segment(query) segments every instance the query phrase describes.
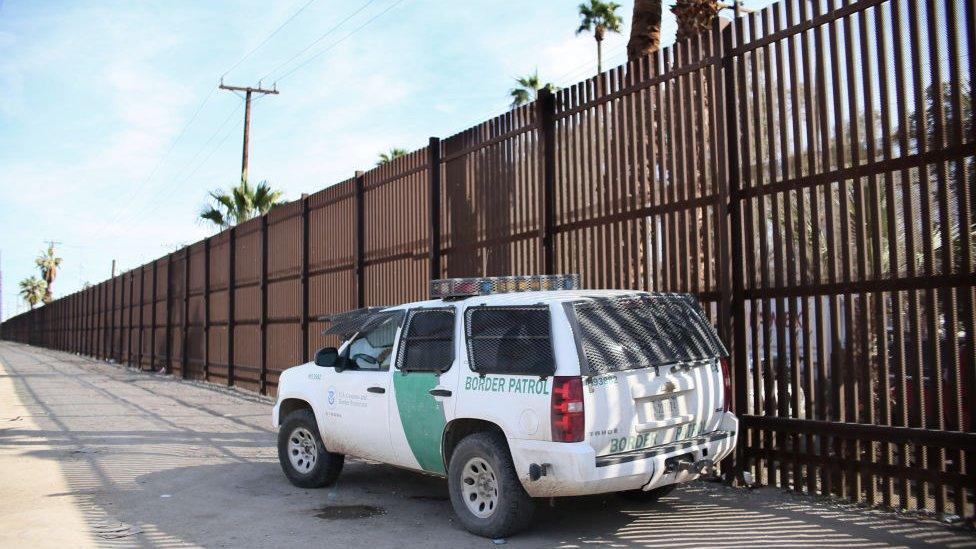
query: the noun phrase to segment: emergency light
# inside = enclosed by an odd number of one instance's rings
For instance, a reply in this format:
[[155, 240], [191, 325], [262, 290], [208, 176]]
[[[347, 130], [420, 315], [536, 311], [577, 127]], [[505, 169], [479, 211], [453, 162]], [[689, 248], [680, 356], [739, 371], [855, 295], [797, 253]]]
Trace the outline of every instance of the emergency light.
[[580, 278], [578, 274], [562, 274], [558, 275], [540, 275], [438, 279], [430, 282], [430, 295], [432, 299], [445, 298], [455, 298], [518, 292], [566, 290], [577, 290], [580, 286]]

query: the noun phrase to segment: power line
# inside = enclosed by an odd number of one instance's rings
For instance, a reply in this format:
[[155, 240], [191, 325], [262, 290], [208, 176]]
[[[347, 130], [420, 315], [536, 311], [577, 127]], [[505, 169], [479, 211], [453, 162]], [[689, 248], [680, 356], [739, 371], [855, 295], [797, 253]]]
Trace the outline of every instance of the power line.
[[[130, 192], [124, 200], [120, 201], [121, 205], [129, 204], [145, 187], [150, 182], [164, 162], [169, 156], [186, 133], [188, 129], [197, 118], [209, 100], [216, 88], [211, 88], [208, 93], [189, 119], [175, 139], [171, 142], [170, 146], [157, 162], [148, 176]], [[94, 235], [99, 236], [106, 227], [116, 222], [124, 215], [125, 207], [120, 207], [111, 218], [105, 221], [95, 229]]]
[[[237, 105], [227, 116], [205, 142], [185, 164], [183, 169], [176, 170], [178, 175], [173, 179], [179, 179], [178, 183], [161, 189], [154, 194], [141, 208], [130, 210], [127, 216], [122, 217], [116, 221], [128, 221], [138, 214], [144, 221], [147, 216], [139, 214], [154, 212], [158, 207], [157, 200], [161, 198], [164, 193], [170, 193], [172, 197], [177, 195], [176, 191], [194, 174], [226, 140], [233, 131], [228, 131], [224, 136], [206, 156], [200, 163], [193, 167], [194, 163], [200, 156], [225, 128], [230, 120], [241, 110], [241, 105]], [[232, 129], [237, 129], [235, 124]], [[156, 203], [156, 208], [152, 207]]]
[[259, 44], [248, 52], [239, 60], [222, 74], [221, 77], [222, 78], [239, 66], [255, 52], [262, 47], [284, 27], [316, 0], [308, 0], [306, 3], [283, 22], [273, 31]]
[[285, 61], [276, 66], [259, 80], [267, 80], [269, 76], [288, 64], [295, 59], [299, 57], [339, 28], [348, 21], [358, 14], [376, 0], [367, 0], [364, 4], [317, 38], [300, 51]]
[[[109, 227], [121, 223], [128, 223], [133, 217], [142, 213], [164, 193], [168, 192], [174, 193], [175, 189], [172, 185], [158, 190], [141, 208], [122, 208], [118, 212], [111, 220], [100, 225], [93, 233], [92, 240], [97, 240], [104, 232]], [[216, 137], [231, 119], [241, 109], [239, 104], [234, 110], [230, 112], [214, 133], [208, 139], [197, 151], [194, 155], [184, 166], [188, 166], [194, 162], [207, 147]], [[130, 200], [121, 204], [131, 204]]]
[[276, 79], [276, 82], [280, 82], [318, 57], [334, 48], [360, 30], [364, 28], [403, 2], [403, 0], [398, 0], [374, 16], [358, 27], [354, 29], [346, 35], [326, 48], [314, 54], [303, 62]]
[[[239, 104], [234, 109], [229, 112], [227, 116], [207, 140], [185, 164], [187, 167], [192, 164], [224, 128], [227, 124], [236, 114], [240, 112], [243, 105]], [[182, 172], [184, 170], [178, 170], [178, 172]]]
[[[554, 79], [554, 83], [572, 77], [576, 78], [579, 74], [587, 72], [592, 69], [590, 67], [596, 64], [596, 60], [591, 60], [569, 71]], [[606, 52], [606, 60], [612, 60], [626, 49], [626, 42], [620, 44], [616, 47]]]
[[[174, 184], [172, 188], [166, 190], [172, 190], [171, 196], [179, 196], [178, 190], [197, 173], [222, 146], [237, 129], [240, 125], [240, 123], [233, 125], [214, 146], [209, 151], [204, 158]], [[141, 215], [137, 223], [134, 227], [139, 227], [150, 219], [151, 215], [158, 210], [164, 202], [149, 201], [146, 207], [142, 208], [141, 212], [145, 212], [145, 215]], [[231, 118], [241, 110], [238, 106], [228, 117], [217, 131], [211, 137], [208, 141], [198, 152], [194, 159], [198, 156], [200, 152], [206, 149], [206, 145], [210, 143], [216, 137]], [[253, 100], [253, 104], [256, 104], [268, 96], [262, 95]]]
[[[216, 152], [220, 150], [230, 137], [235, 134], [241, 123], [238, 123], [229, 128], [224, 134], [200, 161], [183, 177], [173, 185], [169, 198], [179, 196], [178, 190], [182, 188], [210, 159]], [[165, 197], [160, 197], [160, 200], [153, 200], [148, 202], [136, 211], [132, 211], [132, 215], [137, 217], [128, 228], [130, 232], [142, 227], [147, 222], [152, 220], [154, 214], [165, 204], [169, 204], [172, 200], [166, 200]]]

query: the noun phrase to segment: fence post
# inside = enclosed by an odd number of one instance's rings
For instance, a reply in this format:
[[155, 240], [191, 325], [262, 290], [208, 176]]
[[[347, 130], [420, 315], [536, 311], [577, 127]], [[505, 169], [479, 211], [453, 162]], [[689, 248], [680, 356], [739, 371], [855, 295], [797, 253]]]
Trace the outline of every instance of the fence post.
[[101, 339], [103, 343], [101, 357], [103, 359], [111, 358], [110, 341], [111, 312], [110, 307], [110, 279], [103, 282], [102, 296], [103, 294], [102, 303], [103, 312], [102, 317], [102, 335]]
[[87, 305], [88, 311], [87, 315], [88, 319], [88, 332], [87, 336], [88, 346], [86, 355], [90, 356], [94, 356], [95, 351], [96, 337], [95, 323], [96, 317], [96, 309], [95, 305], [96, 301], [96, 287], [90, 286], [88, 292], [88, 301]]
[[[723, 71], [725, 102], [724, 106], [726, 131], [725, 150], [728, 166], [728, 188], [729, 202], [727, 207], [730, 238], [729, 246], [731, 266], [731, 323], [733, 335], [732, 347], [734, 395], [734, 411], [741, 416], [747, 411], [748, 390], [748, 367], [746, 361], [746, 335], [745, 331], [743, 255], [740, 166], [738, 139], [738, 117], [734, 62], [733, 47], [740, 37], [742, 18], [736, 17], [734, 23], [723, 33], [721, 59]], [[740, 475], [747, 465], [744, 453], [747, 437], [740, 433], [736, 452], [734, 469], [736, 476]]]
[[140, 285], [139, 304], [140, 306], [139, 321], [137, 363], [137, 367], [141, 372], [143, 365], [144, 333], [145, 317], [144, 319], [145, 305], [145, 264], [140, 266]]
[[[94, 353], [94, 358], [99, 359], [103, 356], [104, 340], [103, 328], [104, 320], [104, 283], [100, 283], [95, 286], [95, 305], [94, 309], [95, 315], [95, 330]], [[41, 332], [42, 338], [41, 344], [43, 345], [43, 331]], [[40, 328], [43, 330], [43, 323]]]
[[364, 248], [364, 172], [360, 171], [356, 171], [355, 176], [356, 240], [356, 266], [357, 288], [357, 307], [361, 308], [365, 306], [365, 271]]
[[429, 214], [429, 279], [434, 280], [440, 278], [441, 266], [441, 225], [440, 221], [441, 199], [441, 179], [440, 175], [441, 149], [440, 139], [436, 137], [430, 137], [428, 147]]
[[235, 289], [236, 227], [231, 227], [229, 236], [228, 265], [229, 271], [227, 281], [228, 286], [227, 293], [228, 298], [227, 323], [227, 385], [232, 387], [234, 376], [234, 339]]
[[[99, 287], [97, 284], [91, 287], [91, 317], [92, 321], [91, 328], [91, 345], [90, 354], [93, 358], [97, 358], [99, 342], [98, 341], [98, 335]], [[34, 314], [35, 317], [39, 315]]]
[[[73, 305], [73, 295], [65, 297], [64, 309], [62, 314], [64, 318], [64, 326], [65, 332], [63, 344], [63, 350], [69, 353], [74, 333], [73, 330], [74, 325], [71, 314]], [[0, 338], [2, 335], [3, 325], [0, 323]]]
[[74, 295], [72, 298], [72, 325], [73, 329], [72, 340], [72, 352], [77, 353], [80, 351], [81, 345], [81, 321], [80, 308], [81, 304], [80, 293]]
[[267, 378], [267, 336], [268, 314], [268, 214], [261, 215], [261, 266], [260, 291], [261, 297], [260, 320], [259, 328], [260, 332], [260, 366], [259, 389], [260, 394], [266, 394]]
[[103, 346], [102, 329], [102, 305], [103, 297], [102, 284], [96, 284], [93, 288], [93, 343], [92, 354], [93, 358], [97, 359], [101, 357], [101, 351]]
[[172, 341], [172, 311], [173, 305], [172, 264], [173, 253], [167, 255], [166, 270], [166, 310], [165, 333], [166, 359], [163, 371], [167, 374], [171, 374], [173, 348]]
[[82, 312], [82, 306], [81, 291], [80, 291], [72, 297], [72, 325], [73, 329], [72, 340], [72, 353], [80, 354], [82, 346], [82, 327], [83, 329], [81, 310]]
[[90, 356], [91, 353], [91, 308], [92, 289], [90, 285], [86, 291], [85, 289], [85, 356]]
[[134, 274], [131, 270], [129, 273], [129, 289], [128, 312], [128, 317], [129, 319], [127, 329], [126, 361], [127, 365], [131, 367], [132, 363], [132, 344], [133, 322], [134, 296]]
[[181, 378], [186, 379], [187, 377], [188, 324], [189, 287], [190, 279], [190, 246], [186, 246], [184, 250], [183, 294], [182, 328], [181, 345]]
[[547, 88], [541, 88], [536, 103], [536, 117], [542, 157], [541, 167], [542, 193], [541, 216], [542, 220], [541, 235], [543, 270], [544, 274], [555, 274], [555, 233], [556, 225], [555, 174], [556, 161], [555, 156], [555, 98], [552, 92]]
[[[86, 291], [85, 289], [85, 349], [84, 356], [91, 356], [91, 303], [92, 289], [90, 285]], [[28, 345], [30, 342], [30, 338], [34, 333], [33, 328], [28, 335]], [[29, 322], [27, 327], [31, 327], [32, 320], [30, 324]]]
[[86, 349], [85, 356], [93, 356], [94, 340], [94, 287], [90, 286], [86, 291]]
[[155, 371], [156, 359], [155, 353], [156, 351], [155, 344], [157, 316], [158, 278], [158, 259], [152, 262], [152, 290], [151, 297], [152, 301], [150, 309], [151, 313], [150, 353], [150, 370]]
[[302, 362], [308, 361], [309, 353], [309, 276], [310, 244], [309, 201], [308, 194], [303, 193], [301, 198], [300, 217], [302, 236], [301, 263], [300, 281], [301, 287], [301, 310], [300, 314], [301, 344], [301, 352]]
[[108, 305], [109, 301], [108, 290], [109, 286], [108, 281], [104, 281], [100, 286], [100, 292], [101, 296], [100, 303], [101, 312], [100, 316], [101, 320], [100, 325], [100, 338], [101, 346], [99, 359], [107, 359], [109, 355], [107, 337], [108, 339], [108, 326], [109, 322], [108, 315]]
[[71, 324], [72, 328], [71, 339], [71, 351], [74, 353], [78, 353], [80, 349], [81, 341], [80, 337], [81, 331], [80, 304], [80, 291], [73, 295], [71, 301]]
[[209, 381], [210, 333], [210, 239], [209, 237], [204, 240], [204, 334], [203, 377], [205, 381]]
[[120, 362], [120, 350], [116, 354], [116, 345], [115, 341], [116, 329], [116, 316], [117, 298], [118, 286], [117, 288], [118, 277], [112, 277], [111, 311], [110, 340], [111, 358], [117, 362]]

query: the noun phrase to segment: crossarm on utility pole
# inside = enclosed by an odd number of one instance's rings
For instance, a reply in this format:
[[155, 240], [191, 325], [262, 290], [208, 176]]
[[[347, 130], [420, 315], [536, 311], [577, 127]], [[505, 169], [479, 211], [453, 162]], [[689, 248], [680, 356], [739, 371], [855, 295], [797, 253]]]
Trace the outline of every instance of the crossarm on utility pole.
[[221, 81], [219, 89], [245, 93], [245, 113], [243, 143], [241, 179], [246, 180], [247, 176], [248, 160], [250, 112], [252, 93], [277, 95], [279, 93], [275, 86], [273, 89], [267, 89], [260, 87], [234, 86], [226, 85]]

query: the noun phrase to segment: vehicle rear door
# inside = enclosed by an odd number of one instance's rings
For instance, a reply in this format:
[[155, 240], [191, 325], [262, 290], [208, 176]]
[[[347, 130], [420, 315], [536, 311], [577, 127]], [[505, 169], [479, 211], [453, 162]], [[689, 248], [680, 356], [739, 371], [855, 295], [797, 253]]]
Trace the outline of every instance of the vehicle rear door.
[[608, 298], [593, 298], [567, 304], [566, 309], [575, 333], [584, 381], [584, 405], [586, 416], [586, 438], [599, 456], [628, 452], [695, 438], [716, 430], [723, 404], [723, 376], [720, 360], [727, 353], [693, 297], [674, 294], [635, 294]]

